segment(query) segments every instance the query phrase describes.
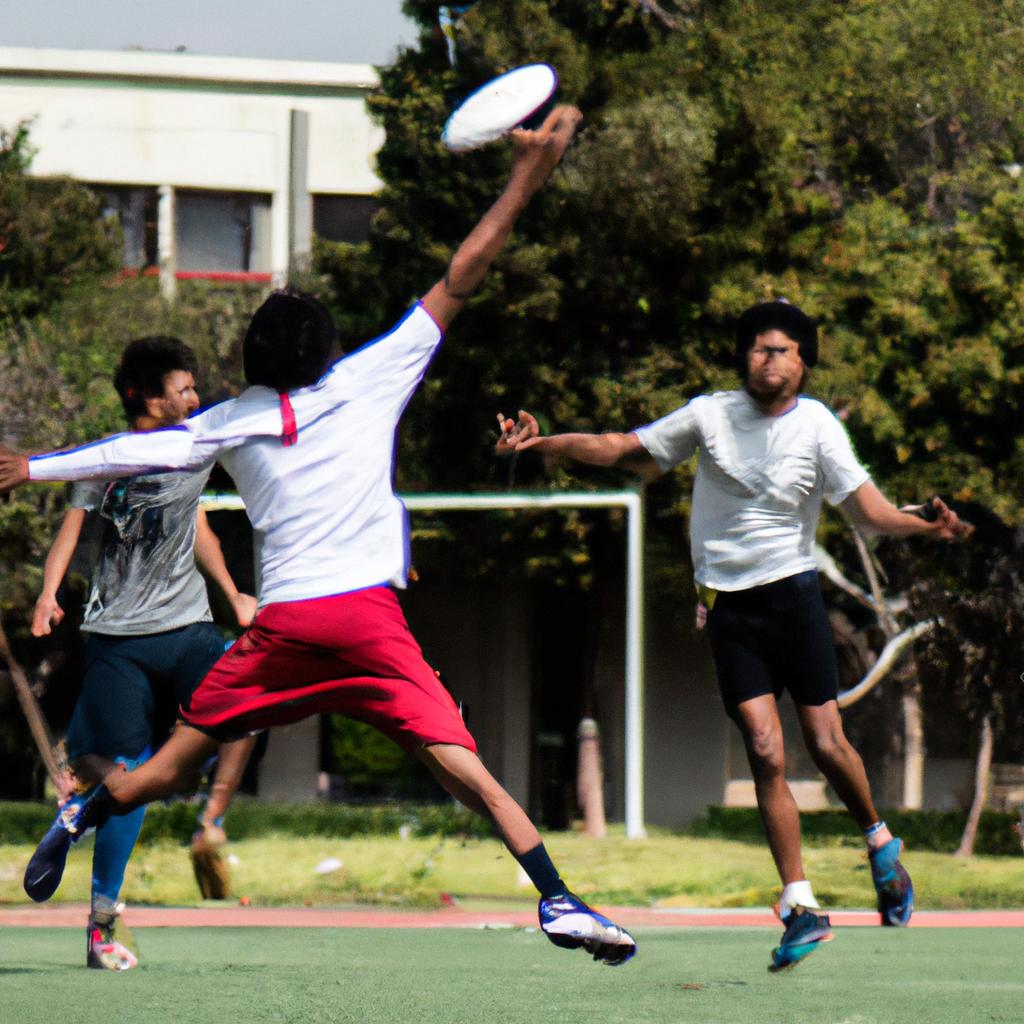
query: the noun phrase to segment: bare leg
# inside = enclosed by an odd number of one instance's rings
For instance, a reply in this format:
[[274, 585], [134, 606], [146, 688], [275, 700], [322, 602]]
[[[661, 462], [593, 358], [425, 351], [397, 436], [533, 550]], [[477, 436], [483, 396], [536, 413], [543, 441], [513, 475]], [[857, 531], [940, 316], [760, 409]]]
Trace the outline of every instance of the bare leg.
[[124, 771], [122, 766], [115, 766], [103, 776], [103, 781], [116, 803], [114, 813], [123, 814], [151, 801], [185, 791], [194, 786], [198, 769], [217, 747], [217, 742], [204, 733], [184, 724], [179, 724], [170, 738], [150, 760], [132, 771]]
[[[800, 723], [809, 753], [861, 829], [866, 829], [880, 820], [873, 801], [862, 759], [845, 736], [837, 702], [833, 700], [821, 706], [797, 706]], [[881, 842], [890, 840], [892, 835], [886, 830], [878, 835]]]
[[529, 852], [541, 843], [539, 832], [519, 805], [490, 774], [477, 755], [465, 748], [450, 744], [432, 744], [419, 750], [418, 755], [440, 784], [452, 795], [470, 809], [493, 822], [512, 853], [518, 856]]
[[758, 807], [764, 825], [767, 841], [783, 885], [803, 880], [805, 876], [802, 860], [799, 813], [794, 799], [785, 778], [785, 759], [782, 729], [775, 698], [769, 694], [747, 700], [738, 706], [736, 719], [744, 741], [754, 781]]
[[237, 789], [240, 784], [253, 749], [258, 737], [254, 735], [222, 745], [219, 751], [217, 765], [207, 801], [203, 813], [204, 824], [213, 823], [216, 819], [223, 818]]

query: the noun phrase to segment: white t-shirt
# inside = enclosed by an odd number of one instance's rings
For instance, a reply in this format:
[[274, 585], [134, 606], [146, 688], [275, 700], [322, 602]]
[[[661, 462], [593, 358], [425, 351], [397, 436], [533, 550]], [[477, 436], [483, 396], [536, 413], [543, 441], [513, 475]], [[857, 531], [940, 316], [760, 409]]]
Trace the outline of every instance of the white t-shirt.
[[392, 489], [397, 423], [442, 340], [443, 332], [419, 303], [389, 332], [336, 361], [316, 384], [287, 394], [296, 420], [297, 442], [284, 445], [283, 397], [267, 387], [249, 387], [240, 396], [197, 414], [177, 428], [120, 435], [72, 451], [31, 457], [29, 467], [31, 480], [105, 479], [143, 472], [199, 469], [219, 460], [233, 477], [256, 533], [260, 562], [260, 604], [326, 596], [383, 584], [405, 587], [408, 562], [407, 512]]
[[832, 504], [839, 504], [869, 478], [869, 472], [858, 462], [845, 429], [828, 408], [816, 400], [800, 396], [795, 407], [781, 416], [765, 416], [745, 391], [729, 391], [699, 397], [657, 421], [634, 432], [662, 470], [668, 470], [700, 451], [693, 491], [690, 539], [696, 581], [716, 590], [733, 591], [751, 588], [815, 568], [813, 548], [822, 495]]

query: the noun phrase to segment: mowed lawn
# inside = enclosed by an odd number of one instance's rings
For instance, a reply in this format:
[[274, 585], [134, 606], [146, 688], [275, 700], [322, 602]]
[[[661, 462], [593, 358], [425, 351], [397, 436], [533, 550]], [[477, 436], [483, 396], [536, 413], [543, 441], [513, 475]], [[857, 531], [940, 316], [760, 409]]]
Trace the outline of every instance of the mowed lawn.
[[[442, 893], [468, 899], [532, 901], [533, 890], [503, 846], [495, 840], [364, 838], [351, 839], [268, 837], [229, 843], [235, 896], [249, 896], [254, 905], [325, 905], [362, 904], [439, 906]], [[768, 907], [778, 898], [779, 885], [769, 852], [764, 845], [656, 834], [645, 840], [626, 840], [620, 833], [598, 841], [576, 833], [552, 833], [546, 841], [567, 883], [583, 896], [604, 904], [673, 907]], [[909, 850], [905, 861], [916, 882], [918, 909], [978, 909], [1024, 907], [1024, 857], [980, 857], [964, 860], [945, 854]], [[139, 848], [130, 863], [122, 896], [129, 904], [194, 905], [199, 899], [186, 848], [167, 842]], [[822, 906], [834, 908], [870, 908], [876, 900], [863, 847], [835, 843], [805, 849], [806, 867]], [[20, 880], [32, 849], [30, 845], [0, 846], [0, 904], [26, 903]], [[92, 851], [89, 837], [72, 851], [57, 901], [87, 901]], [[318, 875], [317, 867], [329, 860], [342, 862], [338, 869]]]
[[1017, 929], [901, 930], [862, 928], [840, 929], [836, 938], [791, 972], [773, 976], [765, 970], [774, 933], [761, 929], [652, 929], [639, 931], [640, 954], [619, 969], [594, 964], [582, 953], [555, 949], [536, 931], [173, 928], [139, 930], [144, 966], [121, 975], [84, 968], [84, 933], [67, 929], [0, 929], [0, 981], [4, 1020], [19, 1024], [51, 1024], [56, 1019], [86, 1017], [137, 1024], [255, 1022], [294, 1024], [429, 1022], [433, 1024], [502, 1024], [592, 1021], [604, 1024], [683, 1021], [698, 1024], [951, 1024], [1024, 1020], [1024, 937]]

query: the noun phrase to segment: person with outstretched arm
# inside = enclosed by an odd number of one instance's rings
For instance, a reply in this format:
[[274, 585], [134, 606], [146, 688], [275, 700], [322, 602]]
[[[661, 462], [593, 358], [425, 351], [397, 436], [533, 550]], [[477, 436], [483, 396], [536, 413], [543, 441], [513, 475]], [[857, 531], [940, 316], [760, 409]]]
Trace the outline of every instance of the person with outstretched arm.
[[522, 410], [516, 423], [499, 414], [498, 454], [533, 451], [598, 466], [617, 466], [649, 480], [699, 454], [689, 526], [693, 567], [725, 710], [739, 728], [746, 748], [767, 840], [783, 886], [776, 910], [786, 930], [772, 957], [772, 969], [790, 968], [832, 936], [828, 915], [821, 912], [803, 867], [798, 809], [785, 778], [785, 754], [777, 701], [787, 689], [794, 701], [808, 752], [864, 833], [882, 925], [906, 925], [913, 911], [913, 885], [900, 860], [903, 842], [893, 836], [875, 807], [862, 760], [844, 734], [837, 701], [838, 679], [833, 641], [817, 577], [813, 547], [822, 499], [839, 506], [854, 522], [878, 533], [952, 540], [967, 535], [971, 530], [937, 497], [927, 505], [928, 518], [893, 506], [857, 459], [843, 425], [823, 404], [800, 394], [818, 355], [817, 325], [796, 306], [778, 300], [754, 305], [737, 320], [736, 358], [742, 389], [698, 396], [657, 421], [630, 432], [541, 434], [536, 417]]
[[325, 309], [311, 297], [291, 291], [275, 292], [254, 315], [243, 345], [244, 371], [249, 386], [239, 397], [192, 418], [176, 429], [116, 438], [76, 451], [32, 457], [0, 454], [0, 489], [34, 479], [73, 479], [158, 469], [200, 469], [218, 459], [233, 477], [260, 542], [260, 607], [252, 626], [212, 669], [182, 711], [183, 723], [160, 752], [133, 772], [112, 765], [103, 777], [103, 787], [56, 822], [38, 848], [26, 875], [37, 896], [45, 898], [59, 876], [70, 838], [110, 812], [122, 813], [176, 789], [222, 738], [333, 711], [369, 723], [418, 756], [450, 794], [491, 821], [540, 893], [539, 914], [542, 930], [555, 945], [588, 950], [599, 961], [616, 965], [633, 957], [637, 946], [629, 934], [568, 891], [528, 816], [486, 770], [450, 696], [425, 661], [405, 622], [394, 590], [405, 586], [408, 562], [407, 515], [392, 486], [396, 426], [454, 318], [484, 277], [528, 203], [558, 164], [581, 116], [571, 107], [557, 107], [539, 129], [514, 131], [511, 173], [502, 193], [460, 246], [443, 276], [389, 332], [336, 360], [333, 324]]

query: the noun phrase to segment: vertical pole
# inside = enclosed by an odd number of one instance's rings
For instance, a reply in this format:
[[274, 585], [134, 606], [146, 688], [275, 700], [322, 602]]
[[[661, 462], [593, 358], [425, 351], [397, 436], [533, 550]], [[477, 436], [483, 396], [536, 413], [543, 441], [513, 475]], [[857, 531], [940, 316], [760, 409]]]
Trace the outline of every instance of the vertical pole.
[[157, 228], [157, 242], [160, 292], [166, 300], [173, 301], [176, 295], [177, 281], [175, 195], [174, 186], [162, 185], [158, 189]]
[[625, 800], [626, 834], [628, 838], [644, 838], [646, 834], [644, 823], [643, 647], [643, 605], [644, 583], [643, 544], [643, 507], [642, 492], [637, 490], [627, 504], [626, 662], [625, 671], [626, 706], [625, 723]]
[[290, 115], [289, 209], [289, 275], [291, 279], [309, 270], [312, 245], [312, 203], [308, 185], [309, 125], [309, 113], [294, 108]]
[[274, 186], [271, 196], [270, 223], [270, 265], [273, 287], [278, 288], [287, 285], [290, 266], [291, 240], [291, 189], [292, 143], [291, 134], [293, 129], [292, 110], [286, 110], [281, 113], [283, 123], [280, 127], [282, 145], [275, 148], [274, 175]]

